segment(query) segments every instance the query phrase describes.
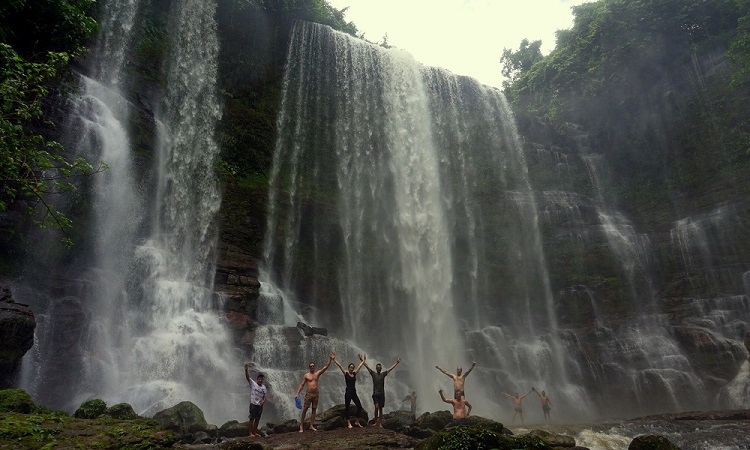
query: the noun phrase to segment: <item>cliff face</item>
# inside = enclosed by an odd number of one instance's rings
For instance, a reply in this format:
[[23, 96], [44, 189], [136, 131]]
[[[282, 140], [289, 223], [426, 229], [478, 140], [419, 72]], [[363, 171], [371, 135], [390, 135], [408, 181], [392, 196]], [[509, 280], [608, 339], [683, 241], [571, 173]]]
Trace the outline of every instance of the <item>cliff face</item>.
[[15, 380], [23, 355], [32, 347], [34, 340], [34, 331], [36, 324], [33, 312], [27, 305], [15, 303], [11, 294], [10, 289], [4, 286], [0, 286], [0, 339], [3, 343], [0, 349], [0, 389], [5, 389], [15, 385]]

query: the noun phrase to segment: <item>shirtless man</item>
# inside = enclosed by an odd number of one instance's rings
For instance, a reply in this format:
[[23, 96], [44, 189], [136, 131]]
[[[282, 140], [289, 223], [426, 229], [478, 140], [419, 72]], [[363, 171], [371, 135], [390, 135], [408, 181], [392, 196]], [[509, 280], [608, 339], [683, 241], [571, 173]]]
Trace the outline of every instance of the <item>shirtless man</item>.
[[453, 379], [454, 388], [454, 392], [460, 392], [461, 396], [465, 398], [464, 385], [465, 379], [471, 372], [476, 365], [476, 362], [472, 362], [471, 368], [464, 374], [462, 374], [462, 367], [457, 367], [456, 375], [451, 374], [436, 365], [436, 368], [447, 376]]
[[541, 403], [544, 415], [545, 420], [550, 420], [550, 416], [551, 402], [545, 391], [542, 391], [541, 394], [532, 387], [532, 391], [533, 391], [539, 396]]
[[327, 370], [331, 363], [335, 358], [335, 353], [331, 351], [329, 362], [321, 369], [315, 372], [315, 364], [311, 361], [309, 364], [309, 372], [304, 375], [301, 383], [295, 395], [296, 400], [299, 396], [306, 383], [307, 385], [306, 394], [304, 400], [304, 404], [301, 415], [299, 432], [302, 433], [306, 414], [308, 407], [311, 407], [310, 430], [317, 431], [314, 425], [319, 395], [318, 386], [318, 378]]
[[519, 415], [521, 424], [523, 424], [522, 400], [531, 393], [531, 389], [529, 392], [521, 396], [517, 393], [513, 396], [504, 392], [502, 393], [513, 401], [514, 407], [514, 413], [512, 419], [513, 424], [517, 415]]
[[447, 424], [446, 427], [459, 426], [464, 424], [467, 417], [469, 417], [472, 407], [470, 403], [462, 396], [460, 392], [456, 391], [453, 399], [449, 400], [444, 397], [443, 390], [440, 388], [439, 393], [442, 401], [453, 405], [454, 409], [452, 421]]
[[372, 397], [375, 409], [373, 426], [383, 428], [382, 422], [383, 414], [383, 409], [385, 401], [385, 394], [384, 383], [385, 377], [400, 363], [401, 359], [400, 356], [393, 365], [384, 371], [382, 371], [382, 366], [380, 363], [376, 364], [376, 371], [373, 371], [368, 365], [366, 361], [366, 355], [363, 359], [362, 355], [358, 355], [365, 367], [369, 372], [373, 381], [373, 393]]

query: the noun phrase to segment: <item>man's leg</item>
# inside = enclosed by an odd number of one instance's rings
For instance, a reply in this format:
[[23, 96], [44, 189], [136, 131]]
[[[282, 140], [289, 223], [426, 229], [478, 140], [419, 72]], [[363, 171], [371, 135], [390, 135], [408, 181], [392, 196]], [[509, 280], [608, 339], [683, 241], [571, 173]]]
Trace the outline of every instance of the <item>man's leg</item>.
[[312, 407], [311, 412], [310, 424], [309, 429], [311, 430], [316, 431], [318, 430], [314, 427], [316, 412], [316, 407]]
[[378, 422], [379, 402], [378, 404], [377, 399], [374, 404], [374, 421], [372, 425], [373, 426], [377, 426]]
[[381, 428], [383, 428], [382, 424], [383, 414], [383, 407], [382, 405], [378, 405], [379, 407], [379, 411], [378, 426]]
[[301, 415], [300, 422], [300, 427], [299, 431], [300, 433], [303, 432], [303, 428], [306, 414], [308, 406], [306, 404], [303, 408]]

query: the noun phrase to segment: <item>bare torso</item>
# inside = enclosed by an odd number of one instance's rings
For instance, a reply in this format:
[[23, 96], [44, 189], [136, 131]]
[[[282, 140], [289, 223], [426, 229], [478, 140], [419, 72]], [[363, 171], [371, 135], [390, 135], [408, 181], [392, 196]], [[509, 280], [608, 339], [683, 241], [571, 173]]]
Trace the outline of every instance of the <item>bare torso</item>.
[[450, 375], [453, 379], [454, 391], [462, 391], [464, 390], [464, 386], [465, 374], [461, 374], [463, 375]]
[[455, 399], [450, 402], [454, 405], [453, 419], [462, 419], [466, 418], [466, 400], [455, 400]]
[[540, 395], [540, 400], [543, 407], [547, 407], [550, 406], [550, 398], [545, 395], [541, 396]]
[[522, 398], [520, 397], [512, 397], [512, 400], [516, 408], [521, 408], [522, 404]]
[[307, 385], [307, 390], [310, 391], [316, 391], [318, 388], [318, 383], [319, 375], [321, 375], [317, 372], [311, 373], [307, 372], [303, 377]]

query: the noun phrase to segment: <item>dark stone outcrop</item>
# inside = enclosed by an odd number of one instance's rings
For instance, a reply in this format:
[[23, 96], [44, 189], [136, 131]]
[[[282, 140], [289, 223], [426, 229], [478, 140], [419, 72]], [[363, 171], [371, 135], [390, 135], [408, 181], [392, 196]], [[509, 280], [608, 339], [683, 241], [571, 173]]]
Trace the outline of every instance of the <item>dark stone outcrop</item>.
[[106, 414], [111, 417], [116, 419], [123, 420], [132, 420], [140, 418], [135, 412], [132, 407], [132, 406], [127, 403], [120, 403], [112, 406], [107, 409]]
[[664, 436], [654, 435], [642, 435], [644, 436], [639, 436], [633, 439], [628, 448], [628, 450], [680, 450], [680, 447], [677, 446]]
[[548, 445], [557, 448], [569, 448], [577, 446], [575, 440], [573, 437], [565, 435], [555, 434], [542, 430], [534, 430], [528, 433], [529, 436], [538, 437]]
[[98, 417], [107, 413], [107, 407], [106, 402], [100, 399], [92, 399], [86, 401], [82, 403], [78, 409], [74, 412], [74, 417], [84, 419], [94, 419]]
[[303, 331], [306, 337], [312, 336], [317, 334], [318, 335], [327, 336], [328, 332], [327, 329], [319, 327], [313, 327], [306, 324], [302, 322], [298, 322], [296, 327]]
[[208, 425], [203, 413], [198, 406], [188, 401], [184, 401], [172, 407], [156, 413], [153, 417], [162, 427], [173, 432], [178, 436], [186, 436], [201, 431], [205, 431]]
[[0, 342], [3, 342], [0, 346], [0, 388], [12, 387], [23, 356], [33, 345], [34, 330], [36, 326], [35, 316], [28, 306], [14, 302], [11, 292], [8, 287], [2, 286], [0, 290]]

